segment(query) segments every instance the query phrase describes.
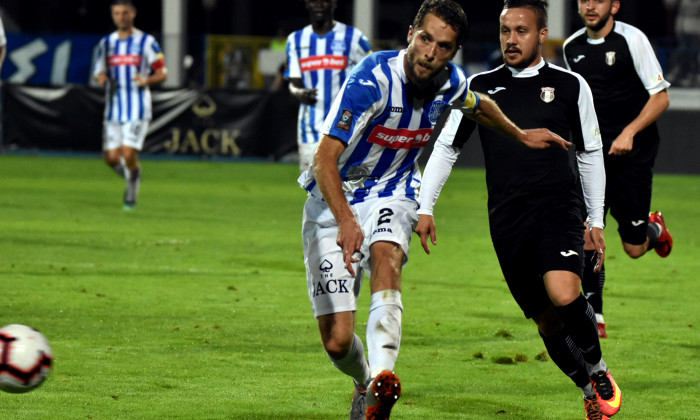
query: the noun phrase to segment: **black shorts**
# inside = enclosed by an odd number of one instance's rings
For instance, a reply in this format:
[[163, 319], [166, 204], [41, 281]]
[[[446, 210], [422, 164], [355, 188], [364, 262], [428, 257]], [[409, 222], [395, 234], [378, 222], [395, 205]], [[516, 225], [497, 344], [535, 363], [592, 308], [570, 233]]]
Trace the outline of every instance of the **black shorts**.
[[503, 273], [511, 293], [527, 318], [531, 318], [539, 314], [552, 305], [544, 284], [543, 277], [545, 273], [555, 270], [570, 271], [581, 277], [583, 267], [584, 225], [580, 210], [562, 208], [549, 208], [525, 229], [511, 235], [492, 238], [495, 250]]
[[605, 158], [606, 178], [605, 213], [609, 211], [618, 223], [618, 230], [620, 237], [624, 242], [635, 245], [645, 244], [647, 238], [647, 228], [652, 196], [653, 168], [655, 154], [648, 150], [642, 150], [637, 153], [633, 152], [623, 156], [611, 156], [606, 153], [610, 148], [606, 146], [604, 154]]

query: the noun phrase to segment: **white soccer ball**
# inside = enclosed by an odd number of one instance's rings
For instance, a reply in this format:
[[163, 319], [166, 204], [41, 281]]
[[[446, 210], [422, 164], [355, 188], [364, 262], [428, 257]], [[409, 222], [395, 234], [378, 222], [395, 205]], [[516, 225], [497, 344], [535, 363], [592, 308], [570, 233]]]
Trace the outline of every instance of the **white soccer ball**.
[[12, 393], [23, 393], [33, 390], [43, 383], [51, 369], [53, 354], [47, 339], [38, 331], [25, 325], [17, 324], [11, 324], [0, 329], [0, 390]]

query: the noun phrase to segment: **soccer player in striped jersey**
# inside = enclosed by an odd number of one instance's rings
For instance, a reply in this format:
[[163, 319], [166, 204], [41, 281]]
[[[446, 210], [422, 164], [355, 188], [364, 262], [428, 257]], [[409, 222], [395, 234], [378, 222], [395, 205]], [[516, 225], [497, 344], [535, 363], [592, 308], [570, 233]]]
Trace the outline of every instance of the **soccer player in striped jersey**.
[[[417, 161], [422, 149], [428, 142], [441, 112], [455, 102], [463, 103], [471, 118], [533, 148], [547, 148], [553, 143], [565, 149], [567, 141], [545, 129], [522, 130], [506, 118], [494, 102], [468, 89], [466, 76], [461, 68], [450, 63], [464, 40], [467, 25], [466, 16], [459, 4], [451, 0], [425, 0], [407, 33], [408, 48], [401, 51], [384, 51], [373, 53], [355, 67], [336, 98], [323, 126], [323, 135], [312, 166], [300, 176], [299, 182], [309, 193], [304, 209], [302, 229], [308, 293], [319, 328], [324, 349], [335, 366], [354, 380], [355, 390], [350, 419], [362, 419], [370, 419], [388, 419], [394, 404], [401, 394], [401, 384], [394, 370], [400, 346], [402, 313], [401, 272], [408, 258], [410, 240], [418, 219], [417, 206], [421, 176]], [[355, 334], [355, 314], [364, 271], [369, 273], [371, 299], [367, 330], [368, 362], [365, 358], [363, 341]]]
[[[669, 105], [668, 82], [664, 79], [661, 67], [646, 36], [636, 28], [613, 18], [620, 8], [620, 0], [578, 0], [579, 13], [585, 25], [566, 40], [564, 46], [564, 57], [567, 66], [584, 77], [592, 89], [603, 140], [607, 181], [605, 207], [618, 222], [618, 231], [625, 251], [631, 258], [639, 258], [652, 248], [663, 258], [670, 254], [673, 242], [661, 212], [650, 213], [652, 192], [653, 168], [660, 141], [659, 133], [655, 122]], [[596, 313], [600, 337], [608, 337], [603, 316], [603, 289], [605, 281], [605, 270], [594, 272], [591, 257], [595, 253], [587, 235], [583, 288]]]
[[[546, 127], [563, 137], [570, 137], [575, 145], [580, 181], [567, 153], [559, 149], [530, 150], [480, 126], [479, 133], [485, 158], [491, 238], [504, 276], [513, 296], [527, 318], [533, 319], [553, 362], [583, 390], [587, 420], [600, 420], [616, 413], [620, 406], [621, 394], [603, 359], [593, 311], [581, 291], [581, 276], [583, 264], [584, 222], [587, 213], [593, 243], [602, 264], [605, 248], [603, 217], [605, 174], [601, 139], [590, 87], [581, 76], [543, 61], [542, 49], [547, 37], [547, 2], [542, 0], [506, 0], [500, 19], [501, 48], [505, 64], [493, 70], [472, 76], [469, 80], [470, 89], [488, 92], [510, 118], [521, 127]], [[434, 206], [464, 143], [474, 128], [473, 122], [464, 118], [460, 109], [453, 109], [437, 140], [434, 150], [425, 168], [419, 213], [418, 233], [425, 251], [429, 252], [428, 238], [435, 244]]]
[[312, 23], [288, 36], [286, 49], [287, 55], [287, 64], [284, 77], [289, 80], [289, 90], [301, 103], [298, 114], [297, 137], [300, 168], [302, 172], [311, 165], [315, 151], [322, 136], [321, 127], [333, 101], [354, 66], [371, 51], [370, 43], [364, 34], [356, 28], [334, 20], [333, 15], [337, 4], [336, 0], [304, 0]]
[[167, 71], [161, 48], [155, 38], [134, 27], [136, 9], [130, 0], [115, 0], [111, 6], [111, 14], [117, 30], [103, 38], [99, 44], [99, 51], [93, 73], [99, 84], [106, 87], [104, 119], [103, 144], [104, 158], [107, 164], [126, 180], [126, 189], [124, 197], [124, 210], [130, 210], [135, 207], [141, 180], [141, 166], [138, 155], [143, 146], [152, 114], [151, 96], [149, 86], [163, 82], [167, 76]]

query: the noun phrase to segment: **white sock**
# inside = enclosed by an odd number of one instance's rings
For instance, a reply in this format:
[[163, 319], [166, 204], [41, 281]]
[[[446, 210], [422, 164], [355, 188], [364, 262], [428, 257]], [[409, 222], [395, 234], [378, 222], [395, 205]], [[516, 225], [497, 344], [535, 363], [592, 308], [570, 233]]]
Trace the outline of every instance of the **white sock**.
[[398, 356], [401, 338], [401, 326], [403, 306], [401, 300], [401, 293], [396, 290], [384, 290], [372, 294], [369, 316], [367, 326], [367, 338], [369, 357], [369, 364], [371, 368], [371, 378], [375, 377], [382, 371], [386, 370], [393, 371]]
[[127, 186], [126, 191], [125, 202], [131, 204], [135, 204], [138, 196], [141, 179], [141, 168], [133, 170], [128, 170], [128, 175], [126, 179], [126, 184]]
[[604, 319], [603, 314], [600, 314], [596, 313], [595, 315], [597, 323], [601, 323], [603, 324], [605, 323]]
[[329, 356], [329, 358], [335, 367], [347, 375], [351, 376], [361, 389], [364, 389], [370, 379], [369, 368], [364, 352], [364, 346], [360, 337], [355, 334], [352, 346], [348, 354], [340, 360], [336, 360]]

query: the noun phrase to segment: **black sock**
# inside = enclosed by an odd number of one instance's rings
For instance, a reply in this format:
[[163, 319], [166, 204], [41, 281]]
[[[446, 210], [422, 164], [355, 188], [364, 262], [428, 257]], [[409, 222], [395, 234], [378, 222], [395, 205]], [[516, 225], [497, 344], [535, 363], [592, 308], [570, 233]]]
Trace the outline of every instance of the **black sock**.
[[589, 384], [589, 378], [587, 372], [586, 366], [579, 348], [573, 342], [563, 328], [553, 336], [547, 337], [540, 333], [548, 353], [553, 362], [568, 376], [569, 376], [578, 387], [583, 387]]
[[651, 250], [654, 249], [660, 235], [662, 231], [661, 227], [658, 224], [653, 222], [649, 222], [647, 226], [647, 236], [649, 240], [647, 250]]
[[596, 250], [584, 250], [584, 266], [582, 283], [582, 287], [587, 300], [596, 314], [603, 314], [603, 291], [605, 280], [605, 267], [603, 266], [600, 272], [596, 273], [594, 271], [594, 264], [593, 259], [596, 254]]
[[119, 163], [111, 166], [114, 171], [121, 177], [124, 178], [126, 177], [126, 172], [125, 167], [123, 164]]
[[588, 364], [593, 365], [600, 363], [602, 356], [595, 315], [592, 308], [588, 303], [583, 295], [579, 295], [579, 297], [568, 305], [555, 308], [557, 312], [564, 322], [566, 330], [580, 350], [584, 359]]

